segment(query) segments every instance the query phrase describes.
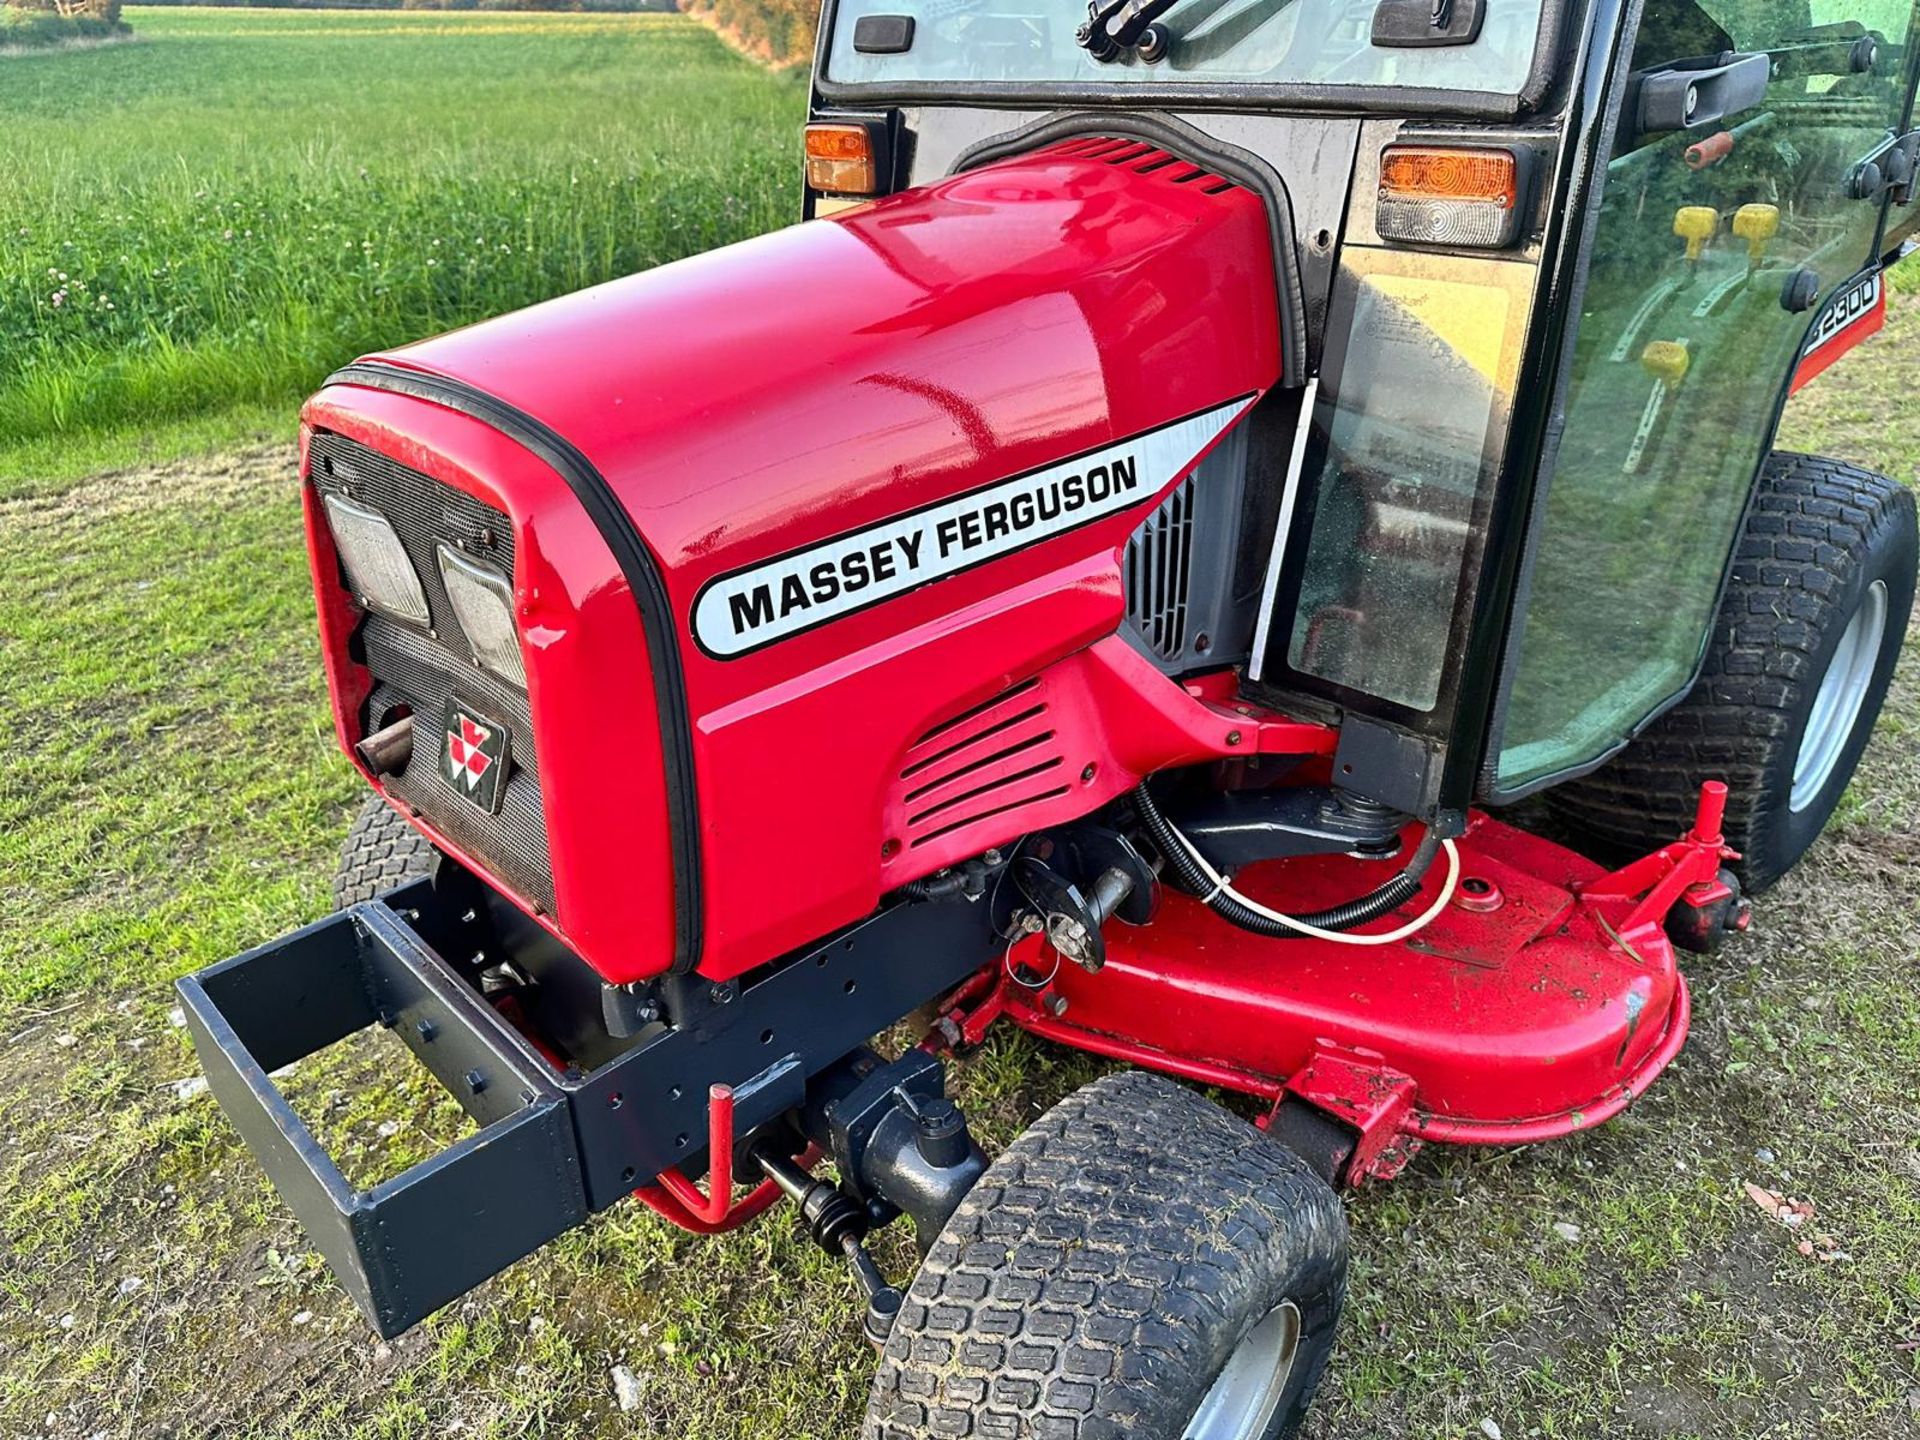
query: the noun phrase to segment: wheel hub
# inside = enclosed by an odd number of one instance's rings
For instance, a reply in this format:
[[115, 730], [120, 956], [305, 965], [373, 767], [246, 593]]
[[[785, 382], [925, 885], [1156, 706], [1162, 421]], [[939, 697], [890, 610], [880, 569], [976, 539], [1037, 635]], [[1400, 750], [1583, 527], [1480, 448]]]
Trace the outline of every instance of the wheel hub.
[[1256, 1440], [1266, 1435], [1279, 1408], [1292, 1373], [1300, 1337], [1300, 1313], [1292, 1301], [1282, 1301], [1246, 1334], [1205, 1396], [1185, 1430], [1182, 1440]]
[[1848, 624], [1821, 680], [1795, 762], [1788, 806], [1796, 813], [1806, 809], [1824, 791], [1853, 732], [1874, 674], [1887, 625], [1889, 603], [1886, 582], [1877, 580], [1872, 583]]

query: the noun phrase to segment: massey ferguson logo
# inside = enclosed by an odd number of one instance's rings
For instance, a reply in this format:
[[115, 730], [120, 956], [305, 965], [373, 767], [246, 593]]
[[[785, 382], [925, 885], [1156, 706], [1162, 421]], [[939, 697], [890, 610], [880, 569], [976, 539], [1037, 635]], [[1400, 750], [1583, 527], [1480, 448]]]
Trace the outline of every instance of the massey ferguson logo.
[[695, 641], [710, 655], [729, 659], [1148, 501], [1178, 479], [1246, 409], [1251, 399], [1242, 398], [1144, 433], [833, 538], [710, 581], [696, 598], [691, 622]]
[[455, 701], [449, 700], [443, 712], [443, 732], [439, 771], [442, 780], [467, 800], [489, 813], [498, 813], [508, 766], [509, 732], [502, 726], [478, 716]]

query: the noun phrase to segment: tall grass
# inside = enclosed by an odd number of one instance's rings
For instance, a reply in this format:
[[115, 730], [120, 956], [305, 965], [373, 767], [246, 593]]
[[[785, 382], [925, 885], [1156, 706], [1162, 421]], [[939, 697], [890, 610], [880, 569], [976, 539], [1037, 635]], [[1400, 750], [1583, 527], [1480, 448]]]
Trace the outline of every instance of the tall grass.
[[189, 10], [129, 9], [141, 42], [130, 46], [0, 61], [0, 124], [11, 162], [0, 170], [0, 446], [175, 421], [223, 408], [294, 400], [334, 366], [365, 350], [433, 333], [771, 228], [793, 218], [803, 86], [760, 73], [683, 17]]

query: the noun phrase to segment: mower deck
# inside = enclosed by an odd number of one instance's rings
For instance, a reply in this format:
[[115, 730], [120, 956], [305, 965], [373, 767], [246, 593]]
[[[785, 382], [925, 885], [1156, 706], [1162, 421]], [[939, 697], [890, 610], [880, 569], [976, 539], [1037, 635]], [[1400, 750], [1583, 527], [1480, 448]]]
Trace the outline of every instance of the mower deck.
[[[1528, 1143], [1601, 1123], [1641, 1093], [1680, 1050], [1689, 1023], [1689, 997], [1661, 919], [1683, 892], [1711, 890], [1723, 854], [1710, 812], [1691, 836], [1620, 872], [1611, 872], [1547, 841], [1476, 814], [1458, 842], [1462, 870], [1454, 898], [1426, 929], [1404, 942], [1365, 947], [1314, 938], [1270, 939], [1236, 928], [1194, 897], [1169, 892], [1150, 925], [1110, 930], [1105, 967], [1095, 974], [1061, 963], [1035, 939], [1011, 951], [996, 988], [957, 1021], [970, 1041], [1000, 1015], [1043, 1037], [1276, 1101], [1292, 1096], [1331, 1112], [1362, 1133], [1348, 1174], [1383, 1178], [1397, 1171], [1422, 1140], [1492, 1144]], [[1304, 912], [1378, 885], [1398, 864], [1328, 857], [1252, 866], [1234, 881], [1242, 893], [1286, 914]], [[1419, 897], [1371, 929], [1391, 929], [1425, 911], [1444, 882], [1445, 864], [1436, 862]]]

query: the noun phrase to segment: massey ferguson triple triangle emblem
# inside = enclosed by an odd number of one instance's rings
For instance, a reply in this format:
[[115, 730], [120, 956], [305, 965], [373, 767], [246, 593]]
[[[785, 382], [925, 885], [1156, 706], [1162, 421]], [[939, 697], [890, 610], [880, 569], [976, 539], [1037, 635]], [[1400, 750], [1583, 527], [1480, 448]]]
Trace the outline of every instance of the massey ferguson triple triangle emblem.
[[457, 793], [489, 813], [498, 813], [507, 767], [509, 733], [505, 727], [479, 717], [451, 698], [444, 708], [439, 772], [441, 779]]

